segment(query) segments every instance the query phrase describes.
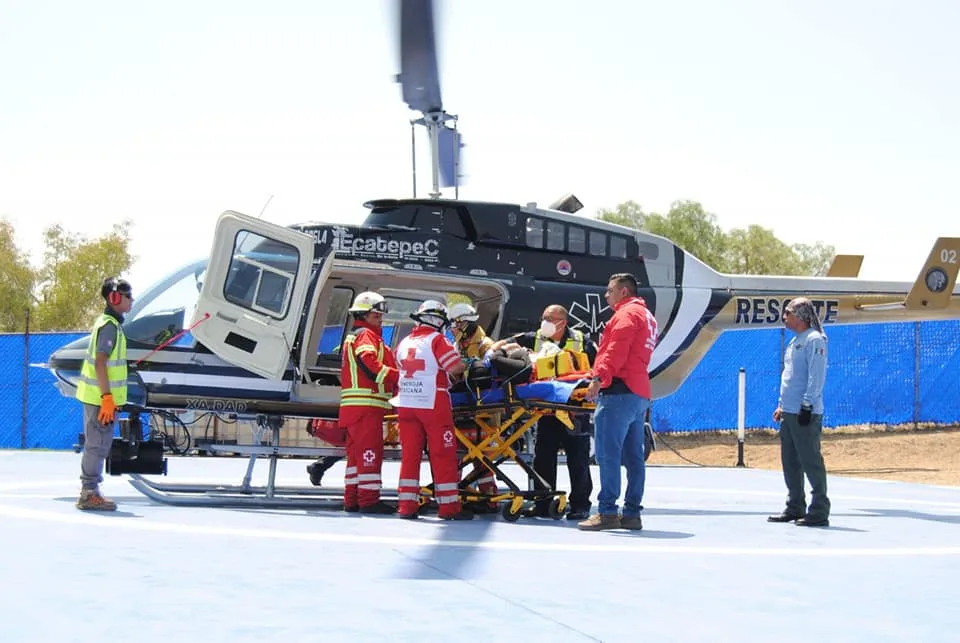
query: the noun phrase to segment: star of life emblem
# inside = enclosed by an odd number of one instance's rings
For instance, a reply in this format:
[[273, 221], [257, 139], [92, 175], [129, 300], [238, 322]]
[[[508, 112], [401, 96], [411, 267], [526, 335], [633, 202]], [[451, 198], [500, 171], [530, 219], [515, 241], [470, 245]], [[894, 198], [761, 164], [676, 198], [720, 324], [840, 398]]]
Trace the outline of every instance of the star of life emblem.
[[589, 293], [585, 295], [586, 305], [574, 301], [568, 309], [568, 317], [576, 322], [570, 324], [570, 327], [576, 329], [589, 332], [591, 336], [596, 337], [605, 326], [605, 322], [601, 321], [602, 314], [610, 308], [602, 299], [600, 293]]

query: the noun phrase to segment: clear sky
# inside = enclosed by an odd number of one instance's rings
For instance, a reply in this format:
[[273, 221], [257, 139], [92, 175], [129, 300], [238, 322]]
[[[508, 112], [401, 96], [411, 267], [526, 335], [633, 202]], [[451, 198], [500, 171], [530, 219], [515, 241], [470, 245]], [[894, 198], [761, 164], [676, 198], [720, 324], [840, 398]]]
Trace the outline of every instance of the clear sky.
[[[960, 235], [957, 192], [960, 185], [960, 3], [949, 0], [701, 0], [697, 1], [437, 0], [444, 107], [458, 116], [467, 146], [461, 198], [546, 203], [574, 191], [590, 213], [632, 198], [648, 210], [665, 211], [675, 199], [697, 199], [726, 229], [760, 223], [789, 243], [823, 241], [841, 252], [866, 254], [861, 277], [913, 280], [937, 235]], [[393, 76], [400, 70], [392, 0], [163, 0], [0, 0], [0, 215], [16, 224], [18, 244], [39, 254], [43, 227], [56, 223], [98, 235], [127, 216], [133, 220], [134, 287], [140, 289], [186, 260], [207, 254], [217, 215], [228, 208], [256, 215], [273, 194], [263, 219], [283, 224], [312, 220], [360, 222], [366, 199], [411, 195], [410, 117]], [[421, 197], [429, 190], [425, 157], [418, 162]], [[418, 150], [425, 151], [426, 137], [418, 130]]]

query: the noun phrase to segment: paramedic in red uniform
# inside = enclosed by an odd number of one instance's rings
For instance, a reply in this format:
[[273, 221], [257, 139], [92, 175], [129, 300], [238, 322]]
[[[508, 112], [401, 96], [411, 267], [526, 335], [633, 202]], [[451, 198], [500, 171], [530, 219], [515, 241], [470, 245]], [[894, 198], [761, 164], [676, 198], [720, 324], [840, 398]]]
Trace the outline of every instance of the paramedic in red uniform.
[[439, 301], [427, 300], [411, 316], [417, 324], [411, 333], [401, 341], [397, 348], [397, 359], [400, 371], [398, 397], [396, 401], [401, 451], [401, 465], [398, 488], [399, 516], [414, 519], [418, 517], [421, 463], [424, 447], [428, 446], [430, 466], [433, 473], [434, 495], [441, 519], [468, 520], [473, 518], [473, 513], [462, 509], [459, 497], [459, 467], [451, 399], [448, 389], [451, 377], [456, 377], [464, 371], [465, 365], [453, 345], [442, 333], [449, 323], [445, 306]]
[[[600, 486], [598, 497], [599, 513], [578, 524], [580, 530], [594, 531], [622, 528], [633, 530], [642, 530], [641, 512], [645, 481], [645, 414], [650, 404], [651, 390], [648, 369], [658, 336], [657, 320], [638, 294], [638, 285], [635, 277], [625, 272], [610, 276], [605, 297], [614, 314], [603, 330], [596, 360], [593, 369], [594, 377], [586, 393], [587, 399], [598, 399], [594, 417], [596, 458], [599, 466]], [[621, 464], [626, 468], [627, 480], [622, 515], [618, 513], [618, 501], [621, 489]]]
[[397, 508], [380, 500], [382, 484], [381, 473], [384, 443], [383, 430], [384, 416], [392, 410], [389, 401], [396, 390], [398, 373], [393, 353], [384, 343], [381, 332], [383, 316], [387, 309], [384, 297], [372, 291], [358, 294], [349, 310], [354, 317], [354, 330], [345, 339], [341, 353], [341, 392], [339, 414], [339, 424], [347, 431], [346, 450], [347, 458], [345, 474], [344, 507], [345, 511], [375, 514], [393, 514]]

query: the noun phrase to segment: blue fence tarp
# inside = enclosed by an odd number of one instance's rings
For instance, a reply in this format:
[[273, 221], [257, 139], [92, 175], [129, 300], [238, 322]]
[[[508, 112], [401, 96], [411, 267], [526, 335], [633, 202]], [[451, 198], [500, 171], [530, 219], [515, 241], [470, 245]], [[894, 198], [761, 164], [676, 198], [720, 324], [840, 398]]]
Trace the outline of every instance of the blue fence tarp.
[[[829, 364], [825, 395], [825, 427], [874, 424], [891, 425], [911, 423], [960, 424], [960, 320], [916, 323], [893, 323], [828, 327]], [[653, 404], [652, 423], [657, 432], [686, 432], [736, 429], [738, 418], [738, 380], [740, 367], [746, 370], [745, 428], [774, 428], [771, 416], [777, 401], [783, 347], [792, 335], [784, 329], [725, 331], [676, 393]], [[24, 422], [24, 335], [0, 335], [0, 407], [4, 420], [0, 425], [0, 448], [71, 448], [82, 428], [79, 404], [62, 396], [53, 385], [55, 379], [49, 371], [32, 365], [26, 369], [26, 414]], [[28, 364], [42, 364], [59, 347], [81, 337], [84, 333], [42, 333], [29, 335]]]

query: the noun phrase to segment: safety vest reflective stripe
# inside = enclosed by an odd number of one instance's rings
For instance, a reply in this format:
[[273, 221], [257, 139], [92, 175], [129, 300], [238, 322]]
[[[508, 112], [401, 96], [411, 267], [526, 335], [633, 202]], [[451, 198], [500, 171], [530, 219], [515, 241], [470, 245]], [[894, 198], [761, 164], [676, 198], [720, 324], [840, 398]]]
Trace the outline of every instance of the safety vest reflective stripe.
[[372, 490], [380, 490], [382, 486], [381, 478], [380, 474], [374, 474], [360, 474], [357, 476], [358, 486], [359, 489]]
[[[582, 332], [578, 330], [570, 329], [567, 340], [561, 348], [565, 350], [576, 352], [584, 352], [584, 336]], [[543, 344], [544, 339], [539, 329], [536, 333], [535, 342], [533, 350], [536, 354]]]
[[[383, 382], [389, 373], [389, 369], [385, 366], [382, 366], [376, 377], [376, 382], [378, 386], [378, 392], [383, 393], [384, 391], [383, 386]], [[382, 354], [378, 358], [382, 359]]]
[[[342, 353], [347, 360], [351, 387], [347, 386], [341, 389], [340, 406], [369, 407], [391, 409], [389, 402], [391, 396], [384, 388], [383, 381], [390, 371], [386, 366], [382, 366], [376, 378], [377, 389], [356, 386], [360, 370], [357, 363], [357, 355], [375, 351], [372, 346], [364, 345], [354, 350], [355, 335], [350, 334], [345, 338]], [[377, 361], [382, 364], [384, 347], [382, 342], [376, 350]]]
[[116, 325], [117, 339], [106, 363], [107, 375], [110, 391], [116, 405], [121, 406], [127, 402], [127, 373], [126, 338], [118, 321], [110, 315], [101, 314], [95, 322], [90, 337], [90, 343], [84, 360], [82, 364], [75, 396], [79, 401], [89, 404], [99, 406], [101, 401], [102, 393], [97, 379], [95, 355], [96, 349], [96, 341], [99, 330], [108, 324]]

